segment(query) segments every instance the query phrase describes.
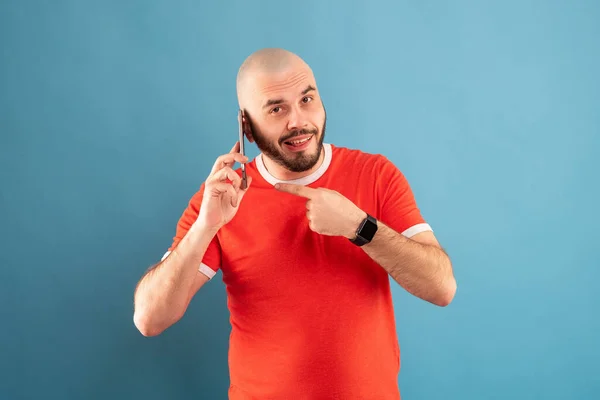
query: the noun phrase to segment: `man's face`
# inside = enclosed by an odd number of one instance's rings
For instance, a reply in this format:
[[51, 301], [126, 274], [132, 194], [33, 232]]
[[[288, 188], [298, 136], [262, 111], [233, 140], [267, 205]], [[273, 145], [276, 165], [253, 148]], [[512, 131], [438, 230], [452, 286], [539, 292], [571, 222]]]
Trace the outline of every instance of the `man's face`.
[[251, 137], [256, 143], [261, 152], [280, 165], [293, 172], [301, 172], [309, 170], [318, 162], [322, 150], [326, 124], [326, 112], [317, 91], [315, 79], [309, 69], [305, 67], [299, 66], [295, 68], [288, 68], [284, 72], [274, 75], [261, 74], [253, 82], [253, 90], [249, 93], [248, 102], [249, 107], [245, 110], [246, 118], [251, 130]]

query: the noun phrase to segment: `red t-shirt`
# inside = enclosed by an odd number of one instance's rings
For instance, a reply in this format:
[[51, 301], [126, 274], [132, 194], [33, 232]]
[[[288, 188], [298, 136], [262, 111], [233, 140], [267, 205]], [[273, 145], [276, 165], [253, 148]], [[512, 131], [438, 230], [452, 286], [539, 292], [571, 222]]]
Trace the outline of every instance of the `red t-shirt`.
[[[400, 366], [399, 349], [388, 273], [361, 249], [345, 238], [321, 235], [309, 230], [304, 198], [276, 191], [272, 186], [278, 181], [267, 172], [260, 155], [247, 165], [247, 173], [254, 179], [235, 217], [219, 231], [209, 246], [199, 270], [211, 279], [220, 268], [226, 288], [232, 328], [229, 347], [230, 399], [347, 399], [399, 400], [398, 375]], [[362, 209], [398, 232], [408, 236], [431, 229], [422, 217], [405, 177], [387, 158], [325, 143], [325, 159], [319, 169], [307, 177], [291, 182], [315, 188], [322, 187], [338, 191]], [[204, 188], [203, 184], [180, 218], [170, 251], [175, 248], [197, 217]]]

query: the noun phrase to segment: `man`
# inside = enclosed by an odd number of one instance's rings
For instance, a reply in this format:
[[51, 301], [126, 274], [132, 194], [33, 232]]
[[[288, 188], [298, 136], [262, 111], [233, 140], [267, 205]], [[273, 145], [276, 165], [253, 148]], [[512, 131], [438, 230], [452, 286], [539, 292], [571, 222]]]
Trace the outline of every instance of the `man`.
[[[418, 209], [406, 178], [387, 158], [324, 143], [326, 115], [312, 70], [299, 56], [281, 49], [261, 49], [246, 59], [238, 72], [237, 92], [247, 139], [256, 144], [262, 153], [251, 162], [239, 153], [239, 142], [228, 153], [218, 157], [210, 173], [179, 220], [173, 242], [160, 263], [150, 269], [136, 287], [134, 322], [144, 336], [158, 335], [181, 318], [194, 294], [221, 269], [226, 288], [232, 327], [229, 352], [230, 381], [229, 399], [400, 399], [397, 381], [400, 362], [389, 276], [410, 293], [439, 306], [449, 305], [457, 288], [450, 261]], [[242, 189], [239, 169], [233, 170], [235, 163], [246, 163], [248, 186]]]

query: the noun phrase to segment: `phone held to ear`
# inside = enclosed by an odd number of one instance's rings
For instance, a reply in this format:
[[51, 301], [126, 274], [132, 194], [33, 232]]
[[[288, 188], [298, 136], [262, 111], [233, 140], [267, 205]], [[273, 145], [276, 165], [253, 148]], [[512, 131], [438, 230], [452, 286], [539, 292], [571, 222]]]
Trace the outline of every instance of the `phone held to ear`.
[[[244, 144], [245, 146], [243, 123], [243, 111], [239, 109], [238, 115], [239, 131], [240, 153], [245, 157], [245, 151]], [[241, 163], [242, 175], [241, 189], [247, 189], [247, 182], [246, 167], [245, 163]]]

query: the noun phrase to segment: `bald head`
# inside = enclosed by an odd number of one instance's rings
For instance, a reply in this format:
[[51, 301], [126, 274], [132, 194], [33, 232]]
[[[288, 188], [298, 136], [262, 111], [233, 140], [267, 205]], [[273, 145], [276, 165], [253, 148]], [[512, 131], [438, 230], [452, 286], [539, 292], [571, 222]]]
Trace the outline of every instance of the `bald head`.
[[250, 142], [255, 142], [265, 158], [265, 164], [271, 173], [283, 179], [294, 179], [314, 169], [323, 154], [323, 143], [326, 121], [326, 114], [312, 70], [299, 56], [287, 50], [276, 48], [264, 48], [248, 56], [239, 69], [236, 83], [239, 106], [244, 113], [243, 120], [243, 131]]
[[310, 67], [297, 55], [287, 50], [279, 48], [265, 48], [257, 51], [248, 56], [242, 64], [239, 69], [236, 82], [237, 95], [241, 107], [247, 97], [247, 92], [251, 89], [253, 78], [266, 75], [277, 75], [291, 68], [302, 68], [310, 71]]

